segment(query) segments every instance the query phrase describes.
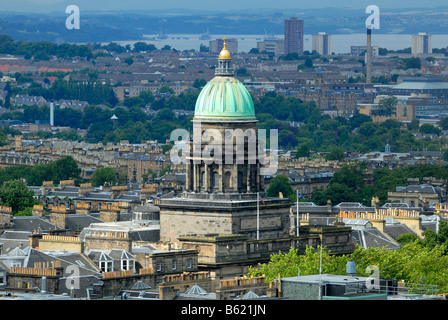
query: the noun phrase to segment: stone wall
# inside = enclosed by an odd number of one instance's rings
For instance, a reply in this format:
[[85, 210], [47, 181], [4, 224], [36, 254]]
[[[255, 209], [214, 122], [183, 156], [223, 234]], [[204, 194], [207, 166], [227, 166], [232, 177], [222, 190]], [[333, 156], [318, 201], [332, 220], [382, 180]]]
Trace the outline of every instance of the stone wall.
[[117, 237], [111, 235], [107, 236], [85, 236], [85, 251], [92, 249], [93, 250], [106, 250], [119, 249], [123, 249], [131, 253], [132, 245], [132, 241], [130, 238], [122, 237]]
[[39, 239], [38, 245], [40, 250], [60, 250], [75, 251], [79, 253], [84, 252], [84, 244], [79, 237], [75, 237], [63, 236], [59, 236], [43, 235], [41, 239]]
[[197, 272], [193, 273], [185, 273], [174, 275], [168, 275], [163, 277], [163, 281], [159, 285], [159, 300], [172, 300], [177, 293], [184, 293], [194, 285], [196, 284], [206, 291], [211, 293], [211, 283], [212, 281], [208, 272]]
[[266, 295], [268, 285], [265, 281], [265, 276], [250, 278], [244, 277], [238, 277], [233, 279], [221, 280], [219, 287], [216, 291], [217, 300], [229, 300], [232, 298], [238, 297], [243, 295], [250, 291], [253, 292], [259, 296]]
[[245, 235], [250, 239], [257, 239], [257, 221], [259, 224], [259, 239], [263, 239], [284, 238], [289, 236], [290, 221], [289, 212], [289, 203], [287, 199], [264, 200], [265, 204], [259, 203], [259, 219], [257, 220], [257, 203], [256, 198], [251, 200], [227, 199], [198, 199], [195, 200], [191, 199], [173, 199], [161, 200], [159, 205], [160, 209], [160, 239], [163, 241], [177, 241], [177, 238], [182, 235], [199, 234], [241, 234]]

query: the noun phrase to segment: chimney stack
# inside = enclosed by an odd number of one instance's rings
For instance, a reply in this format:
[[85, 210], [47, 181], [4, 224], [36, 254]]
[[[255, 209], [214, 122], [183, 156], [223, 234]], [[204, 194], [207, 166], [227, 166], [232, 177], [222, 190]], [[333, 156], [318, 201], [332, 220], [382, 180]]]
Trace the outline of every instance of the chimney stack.
[[371, 28], [367, 28], [367, 40], [366, 59], [366, 84], [371, 84], [372, 74], [372, 46], [371, 44], [372, 30]]
[[53, 127], [54, 125], [54, 103], [52, 102], [50, 102], [50, 126]]

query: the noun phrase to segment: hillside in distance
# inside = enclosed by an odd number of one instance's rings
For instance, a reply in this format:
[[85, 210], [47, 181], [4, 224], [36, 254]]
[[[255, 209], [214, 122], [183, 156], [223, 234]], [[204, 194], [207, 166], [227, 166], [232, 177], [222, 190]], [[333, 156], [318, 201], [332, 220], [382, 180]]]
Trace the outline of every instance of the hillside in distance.
[[[365, 21], [367, 17], [363, 10], [345, 9], [311, 9], [300, 11], [271, 11], [234, 13], [226, 12], [210, 14], [194, 12], [137, 12], [81, 12], [81, 28], [77, 30], [68, 30], [65, 26], [65, 21], [69, 14], [50, 14], [0, 13], [0, 34], [8, 35], [17, 40], [30, 41], [42, 41], [80, 43], [104, 42], [133, 40], [144, 40], [144, 35], [173, 34], [202, 34], [208, 30], [211, 34], [268, 34], [283, 35], [284, 29], [284, 20], [293, 16], [305, 20], [305, 34], [315, 34], [319, 32], [325, 32], [329, 34], [340, 34], [361, 33], [365, 32]], [[419, 32], [425, 32], [429, 34], [445, 34], [448, 29], [448, 8], [439, 8], [435, 9], [420, 9], [406, 10], [390, 9], [381, 11], [381, 28], [375, 33], [415, 34]]]

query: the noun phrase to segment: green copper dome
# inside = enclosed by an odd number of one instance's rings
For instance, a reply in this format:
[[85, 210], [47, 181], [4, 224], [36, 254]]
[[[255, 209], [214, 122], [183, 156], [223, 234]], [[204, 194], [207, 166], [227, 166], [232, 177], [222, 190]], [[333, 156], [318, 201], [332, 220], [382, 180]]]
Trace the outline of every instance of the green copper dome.
[[200, 93], [196, 102], [194, 118], [205, 119], [233, 120], [242, 119], [255, 119], [255, 113], [253, 101], [251, 96], [244, 85], [237, 79], [232, 76], [216, 76], [206, 84]]

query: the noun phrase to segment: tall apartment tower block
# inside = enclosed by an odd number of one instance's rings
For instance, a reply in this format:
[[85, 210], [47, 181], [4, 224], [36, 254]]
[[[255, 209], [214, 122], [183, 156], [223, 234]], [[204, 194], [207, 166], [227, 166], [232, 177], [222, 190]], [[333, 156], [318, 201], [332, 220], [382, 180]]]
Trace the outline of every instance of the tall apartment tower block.
[[324, 32], [320, 32], [316, 35], [312, 35], [312, 50], [315, 51], [321, 55], [327, 55], [331, 54], [332, 50], [332, 45], [331, 40], [332, 36], [327, 34]]
[[428, 35], [425, 33], [418, 33], [418, 35], [412, 35], [412, 46], [411, 53], [414, 54], [428, 54], [432, 53], [432, 35]]
[[304, 21], [294, 17], [290, 19], [285, 20], [285, 26], [284, 24], [285, 29], [284, 36], [284, 53], [286, 54], [296, 52], [300, 55], [302, 55], [304, 50]]

